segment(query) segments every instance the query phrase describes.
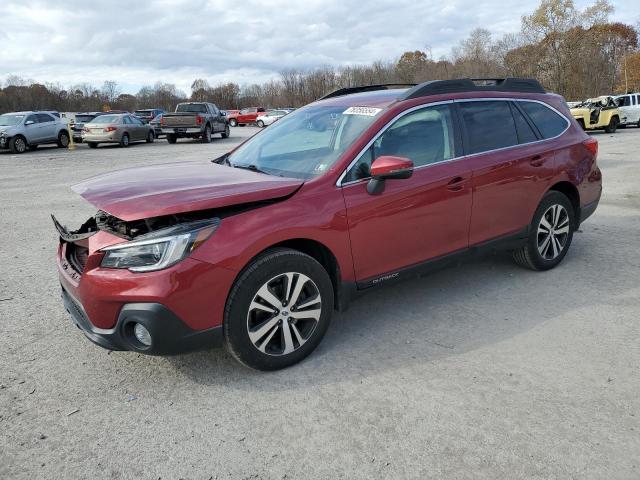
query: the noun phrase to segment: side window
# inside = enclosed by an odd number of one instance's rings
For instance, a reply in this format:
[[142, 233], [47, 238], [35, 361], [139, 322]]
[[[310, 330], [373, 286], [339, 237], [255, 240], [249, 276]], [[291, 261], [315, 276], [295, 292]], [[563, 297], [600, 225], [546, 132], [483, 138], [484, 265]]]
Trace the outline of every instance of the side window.
[[54, 120], [55, 119], [51, 116], [47, 114], [37, 114], [37, 118], [39, 123], [44, 123], [53, 122]]
[[505, 101], [477, 101], [475, 102], [463, 102], [459, 103], [460, 110], [467, 133], [468, 141], [467, 149], [469, 154], [473, 154], [517, 145], [519, 141], [509, 102]]
[[133, 123], [130, 117], [126, 116], [124, 117], [123, 118], [123, 123], [126, 124], [131, 124]]
[[619, 106], [630, 106], [631, 104], [631, 96], [627, 95], [621, 97], [619, 102]]
[[144, 124], [141, 120], [136, 117], [128, 117], [132, 122], [133, 123], [139, 125], [144, 125]]
[[25, 124], [27, 122], [32, 122], [37, 123], [38, 121], [36, 115], [31, 114], [33, 115], [29, 115], [25, 120]]
[[451, 109], [450, 105], [438, 105], [440, 106], [427, 107], [410, 113], [400, 118], [375, 140], [371, 147], [365, 152], [351, 168], [345, 177], [345, 182], [368, 178], [370, 174], [370, 166], [375, 159], [384, 155], [389, 155], [405, 157], [413, 161], [415, 167], [437, 163], [456, 157], [455, 142]]
[[538, 139], [536, 135], [524, 116], [518, 109], [516, 105], [511, 104], [513, 117], [516, 127], [519, 143], [522, 144], [537, 141]]
[[544, 139], [551, 138], [559, 135], [567, 129], [568, 125], [567, 120], [549, 108], [537, 102], [524, 101], [519, 103], [520, 106], [530, 118], [536, 126]]

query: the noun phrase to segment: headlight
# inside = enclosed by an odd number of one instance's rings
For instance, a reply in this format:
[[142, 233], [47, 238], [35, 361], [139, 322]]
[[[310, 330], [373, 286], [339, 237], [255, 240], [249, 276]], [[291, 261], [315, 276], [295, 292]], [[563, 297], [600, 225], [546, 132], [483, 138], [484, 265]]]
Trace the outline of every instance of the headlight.
[[173, 265], [187, 256], [215, 232], [220, 223], [219, 218], [186, 223], [163, 229], [138, 237], [136, 240], [103, 248], [102, 250], [105, 254], [101, 263], [102, 267], [110, 268], [127, 269], [134, 272], [144, 272], [160, 270]]

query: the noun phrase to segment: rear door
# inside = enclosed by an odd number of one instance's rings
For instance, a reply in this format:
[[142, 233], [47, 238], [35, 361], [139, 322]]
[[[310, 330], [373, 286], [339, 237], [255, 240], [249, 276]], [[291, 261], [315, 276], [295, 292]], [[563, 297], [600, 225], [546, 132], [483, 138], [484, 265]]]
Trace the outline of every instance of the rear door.
[[[530, 222], [538, 202], [554, 173], [554, 144], [540, 140], [544, 138], [533, 122], [520, 106], [521, 102], [502, 99], [485, 100], [468, 100], [456, 102], [464, 128], [464, 143], [469, 165], [472, 170], [473, 202], [469, 243], [473, 245], [506, 236], [523, 234]], [[539, 103], [525, 102], [535, 106], [551, 111]], [[568, 126], [568, 121], [561, 119], [564, 131]]]
[[[471, 172], [462, 156], [460, 139], [458, 135], [451, 103], [421, 107], [406, 113], [380, 134], [366, 151], [350, 166], [341, 184], [346, 206], [355, 272], [359, 285], [365, 287], [399, 275], [393, 272], [467, 247], [472, 196], [470, 182]], [[382, 155], [394, 155], [408, 158], [414, 162], [414, 172], [410, 179], [385, 181], [385, 190], [379, 195], [372, 195], [367, 192], [370, 165], [374, 159]]]

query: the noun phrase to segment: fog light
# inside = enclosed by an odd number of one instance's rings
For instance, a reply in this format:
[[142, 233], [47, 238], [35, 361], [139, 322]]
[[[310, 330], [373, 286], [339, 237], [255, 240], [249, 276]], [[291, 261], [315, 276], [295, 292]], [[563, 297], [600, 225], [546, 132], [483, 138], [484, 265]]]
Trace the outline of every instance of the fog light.
[[136, 323], [134, 327], [134, 334], [137, 340], [141, 343], [146, 346], [151, 346], [152, 342], [151, 336], [148, 330], [140, 323]]

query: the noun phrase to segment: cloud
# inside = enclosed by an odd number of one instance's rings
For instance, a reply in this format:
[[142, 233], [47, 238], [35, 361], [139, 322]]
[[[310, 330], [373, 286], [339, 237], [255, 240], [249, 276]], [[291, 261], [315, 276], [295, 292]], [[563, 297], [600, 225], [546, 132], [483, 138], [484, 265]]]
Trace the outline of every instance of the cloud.
[[[0, 65], [0, 78], [13, 74], [43, 82], [56, 82], [65, 85], [82, 82], [98, 84], [112, 78], [133, 91], [143, 85], [160, 81], [173, 83], [187, 92], [193, 79], [203, 77], [213, 84], [226, 81], [244, 83], [261, 82], [275, 77], [286, 68], [307, 69], [322, 65], [366, 64], [376, 60], [393, 60], [406, 50], [430, 48], [435, 59], [446, 54], [474, 28], [485, 27], [499, 35], [518, 30], [521, 15], [533, 11], [538, 1], [500, 0], [479, 2], [471, 0], [451, 0], [446, 3], [409, 0], [358, 1], [354, 0], [308, 0], [296, 2], [285, 0], [150, 0], [143, 2], [120, 0], [105, 2], [70, 2], [50, 0], [3, 0], [0, 4], [2, 61]], [[616, 7], [633, 13], [632, 0], [618, 0]], [[633, 23], [637, 18], [625, 18], [626, 23]]]

